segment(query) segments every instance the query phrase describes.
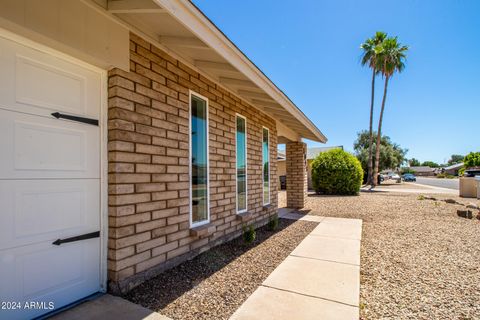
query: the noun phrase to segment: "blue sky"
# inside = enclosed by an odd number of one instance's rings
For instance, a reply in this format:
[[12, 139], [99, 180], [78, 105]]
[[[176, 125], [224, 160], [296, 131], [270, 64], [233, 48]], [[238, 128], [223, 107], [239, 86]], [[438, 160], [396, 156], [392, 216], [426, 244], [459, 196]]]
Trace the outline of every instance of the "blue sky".
[[[434, 1], [430, 0], [380, 1], [336, 0], [327, 1], [313, 0], [288, 1], [278, 0], [248, 0], [236, 1], [214, 0], [194, 0], [195, 4], [274, 82], [289, 96], [329, 139], [327, 145], [344, 145], [345, 149], [352, 151], [357, 131], [368, 128], [371, 72], [359, 64], [361, 52], [358, 46], [378, 29], [397, 36], [401, 42], [410, 46], [406, 69], [402, 74], [394, 76], [390, 83], [383, 127], [383, 132], [409, 151], [406, 157], [443, 162], [452, 154], [465, 154], [471, 151], [480, 151], [480, 17], [480, 0], [458, 0]], [[383, 80], [377, 77], [377, 123]], [[308, 141], [309, 146], [319, 146], [320, 144]]]

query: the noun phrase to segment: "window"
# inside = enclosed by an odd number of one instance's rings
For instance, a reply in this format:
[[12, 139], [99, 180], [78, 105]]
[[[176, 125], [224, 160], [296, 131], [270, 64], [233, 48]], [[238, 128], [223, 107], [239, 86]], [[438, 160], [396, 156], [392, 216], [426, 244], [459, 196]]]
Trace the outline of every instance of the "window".
[[190, 171], [191, 175], [190, 198], [190, 222], [192, 227], [204, 224], [209, 222], [209, 184], [208, 143], [208, 103], [207, 99], [191, 92], [190, 97]]
[[246, 118], [237, 114], [236, 119], [236, 181], [237, 213], [241, 213], [247, 211], [247, 157], [246, 134]]
[[262, 151], [263, 167], [262, 165], [263, 177], [263, 204], [266, 205], [270, 203], [270, 185], [269, 181], [270, 181], [269, 176], [270, 172], [269, 159], [270, 158], [269, 153], [269, 131], [267, 128], [263, 128]]

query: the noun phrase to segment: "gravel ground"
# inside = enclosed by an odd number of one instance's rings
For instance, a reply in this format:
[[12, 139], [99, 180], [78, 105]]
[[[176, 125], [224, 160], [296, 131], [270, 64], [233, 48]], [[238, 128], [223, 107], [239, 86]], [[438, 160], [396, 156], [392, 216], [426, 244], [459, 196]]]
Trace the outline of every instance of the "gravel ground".
[[264, 227], [257, 230], [257, 238], [253, 245], [249, 246], [243, 245], [241, 237], [207, 251], [193, 259], [165, 272], [130, 291], [124, 298], [174, 319], [228, 319], [236, 310], [305, 237], [316, 227], [317, 223], [279, 219], [279, 227], [276, 232], [270, 232]]
[[[480, 319], [480, 221], [476, 219], [469, 220], [457, 217], [455, 212], [463, 206], [442, 202], [441, 199], [452, 198], [465, 204], [472, 202], [478, 205], [478, 201], [442, 195], [432, 195], [440, 201], [419, 200], [418, 195], [401, 193], [361, 193], [360, 196], [345, 197], [309, 195], [306, 208], [312, 209], [311, 214], [336, 217], [359, 218], [364, 220], [363, 229], [361, 259], [361, 319]], [[279, 195], [282, 200], [285, 195]]]

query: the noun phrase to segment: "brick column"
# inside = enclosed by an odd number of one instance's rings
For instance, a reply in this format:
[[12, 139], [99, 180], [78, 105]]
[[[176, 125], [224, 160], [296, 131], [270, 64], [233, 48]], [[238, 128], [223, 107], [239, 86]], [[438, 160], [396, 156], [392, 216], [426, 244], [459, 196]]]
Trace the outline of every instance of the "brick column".
[[305, 143], [301, 142], [290, 142], [286, 144], [286, 162], [287, 184], [287, 207], [297, 209], [304, 208], [307, 195], [307, 165], [306, 154], [307, 148]]

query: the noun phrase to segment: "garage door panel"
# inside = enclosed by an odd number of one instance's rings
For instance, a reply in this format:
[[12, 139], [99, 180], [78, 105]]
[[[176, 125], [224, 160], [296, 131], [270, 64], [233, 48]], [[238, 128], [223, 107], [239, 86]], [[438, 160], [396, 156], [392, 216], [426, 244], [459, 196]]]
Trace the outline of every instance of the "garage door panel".
[[0, 158], [0, 179], [43, 178], [99, 178], [100, 172], [98, 157], [100, 145], [99, 136], [99, 127], [60, 119], [39, 117], [0, 109], [0, 143], [5, 151]]
[[[101, 127], [94, 121], [89, 122], [82, 118], [100, 120], [103, 73], [96, 69], [63, 56], [44, 52], [39, 45], [29, 46], [4, 38], [0, 29], [0, 262], [0, 301], [16, 301], [21, 303], [23, 308], [11, 311], [0, 310], [0, 319], [30, 319], [48, 312], [51, 301], [55, 310], [101, 290], [100, 269], [100, 205], [101, 167]], [[36, 303], [36, 308], [25, 309], [23, 302]], [[37, 308], [41, 304], [46, 308]]]
[[[4, 267], [0, 269], [0, 295], [3, 301], [34, 302], [53, 302], [54, 306], [57, 308], [88, 295], [99, 290], [99, 259], [100, 255], [99, 248], [99, 238], [55, 246], [48, 242], [40, 243], [34, 245], [0, 251], [0, 259]], [[10, 314], [2, 312], [0, 318], [11, 319], [27, 319], [45, 313], [45, 310], [24, 310], [23, 314], [17, 311]]]
[[2, 215], [0, 215], [0, 249], [17, 247], [48, 240], [50, 243], [59, 238], [66, 238], [90, 232], [100, 230], [100, 218], [98, 214], [100, 209], [99, 188], [99, 179], [75, 179], [73, 180], [0, 180], [0, 203], [2, 203]]
[[101, 76], [97, 73], [65, 60], [18, 44], [9, 40], [0, 38], [0, 46], [2, 46], [2, 53], [0, 57], [0, 66], [4, 76], [0, 77], [0, 106], [5, 109], [46, 116], [58, 111], [83, 116], [88, 116], [98, 119], [100, 112], [100, 100]]

